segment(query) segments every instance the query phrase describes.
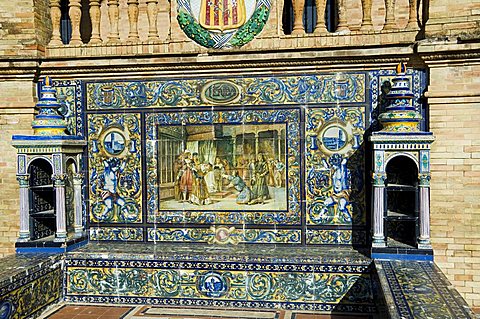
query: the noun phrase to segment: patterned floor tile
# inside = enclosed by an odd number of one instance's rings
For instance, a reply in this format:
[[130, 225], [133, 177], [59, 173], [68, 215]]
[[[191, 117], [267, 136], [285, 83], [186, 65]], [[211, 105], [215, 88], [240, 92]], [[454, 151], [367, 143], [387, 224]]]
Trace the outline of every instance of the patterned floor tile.
[[110, 306], [80, 305], [64, 305], [53, 311], [53, 312], [40, 318], [57, 319], [123, 319], [134, 307]]
[[110, 306], [80, 305], [61, 305], [49, 315], [40, 317], [51, 319], [372, 319], [376, 317], [370, 315], [338, 314], [320, 314], [312, 312], [302, 312], [272, 309], [273, 310], [259, 309], [216, 309], [204, 307], [197, 307], [193, 308], [181, 307], [136, 306], [138, 307]]

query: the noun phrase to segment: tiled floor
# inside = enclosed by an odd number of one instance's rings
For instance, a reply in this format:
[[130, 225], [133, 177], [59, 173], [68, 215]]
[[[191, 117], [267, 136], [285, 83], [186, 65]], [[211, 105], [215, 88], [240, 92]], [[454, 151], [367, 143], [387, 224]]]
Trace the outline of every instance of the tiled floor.
[[135, 308], [131, 307], [102, 306], [101, 306], [66, 305], [44, 318], [57, 319], [116, 319], [125, 318], [125, 315]]
[[199, 308], [171, 307], [139, 306], [135, 307], [125, 306], [106, 306], [84, 305], [63, 305], [41, 318], [58, 319], [157, 319], [370, 319], [374, 317], [365, 315], [329, 315], [287, 311], [283, 310], [253, 309], [221, 309]]

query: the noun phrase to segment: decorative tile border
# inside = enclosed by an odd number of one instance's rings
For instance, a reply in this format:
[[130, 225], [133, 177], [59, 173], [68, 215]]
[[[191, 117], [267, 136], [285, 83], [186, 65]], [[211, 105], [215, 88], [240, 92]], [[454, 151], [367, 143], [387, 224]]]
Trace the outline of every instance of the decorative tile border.
[[143, 232], [143, 228], [125, 227], [97, 227], [91, 226], [89, 230], [89, 236], [90, 240], [99, 241], [144, 241]]
[[[220, 306], [265, 308], [271, 306], [292, 309], [332, 309], [342, 305], [354, 310], [374, 311], [372, 281], [368, 266], [352, 265], [265, 264], [248, 263], [244, 264], [230, 263], [155, 261], [128, 261], [114, 260], [108, 261], [108, 266], [99, 266], [100, 262], [105, 265], [105, 260], [67, 260], [66, 300], [70, 301], [111, 302], [169, 304], [211, 305]], [[348, 293], [354, 288], [355, 294]]]
[[[72, 135], [84, 136], [84, 130], [85, 128], [83, 118], [83, 112], [84, 112], [82, 103], [83, 99], [83, 90], [81, 89], [82, 81], [78, 80], [74, 81], [68, 80], [54, 80], [52, 84], [56, 91], [56, 95], [58, 100], [61, 105], [60, 112], [64, 117], [67, 122], [67, 130]], [[39, 81], [38, 88], [39, 88], [41, 84]], [[40, 92], [40, 89], [37, 90]]]
[[301, 244], [301, 230], [285, 229], [245, 229], [220, 227], [220, 228], [210, 227], [212, 228], [147, 228], [147, 240], [157, 242], [183, 242], [216, 243], [232, 244], [247, 243], [278, 243]]
[[367, 236], [367, 232], [364, 230], [337, 230], [315, 229], [306, 229], [306, 244], [327, 245], [350, 245], [354, 244], [361, 245], [366, 245]]
[[[216, 101], [204, 93], [218, 82], [228, 83], [228, 93], [223, 88], [216, 93], [223, 105], [245, 106], [280, 105], [300, 105], [334, 103], [364, 103], [366, 75], [362, 73], [337, 73], [333, 74], [301, 75], [293, 76], [258, 77], [220, 78], [213, 79], [207, 78], [138, 81], [95, 82], [86, 84], [87, 104], [87, 110], [163, 107], [199, 107], [217, 105]], [[240, 98], [231, 98], [236, 94]]]

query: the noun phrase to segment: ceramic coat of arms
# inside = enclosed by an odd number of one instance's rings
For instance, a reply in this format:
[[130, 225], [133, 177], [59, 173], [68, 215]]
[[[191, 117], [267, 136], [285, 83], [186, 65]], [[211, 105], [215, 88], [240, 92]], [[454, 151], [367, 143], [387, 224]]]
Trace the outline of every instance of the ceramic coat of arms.
[[269, 0], [178, 0], [178, 20], [179, 24], [187, 36], [202, 46], [209, 48], [223, 48], [240, 47], [252, 40], [255, 36], [261, 32], [268, 18], [271, 4]]

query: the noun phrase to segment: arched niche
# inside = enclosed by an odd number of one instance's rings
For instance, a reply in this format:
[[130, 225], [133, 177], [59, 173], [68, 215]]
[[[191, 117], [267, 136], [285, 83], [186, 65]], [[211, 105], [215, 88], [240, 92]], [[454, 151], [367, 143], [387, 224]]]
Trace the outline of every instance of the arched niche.
[[415, 247], [418, 235], [419, 217], [419, 197], [418, 166], [416, 161], [407, 154], [398, 154], [389, 159], [386, 163], [386, 178], [385, 211], [385, 234], [387, 238], [387, 246], [400, 247], [406, 246]]
[[51, 163], [47, 159], [39, 157], [31, 161], [28, 166], [29, 184], [29, 218], [30, 240], [36, 240], [54, 235], [56, 231], [55, 195], [52, 178], [53, 170]]

